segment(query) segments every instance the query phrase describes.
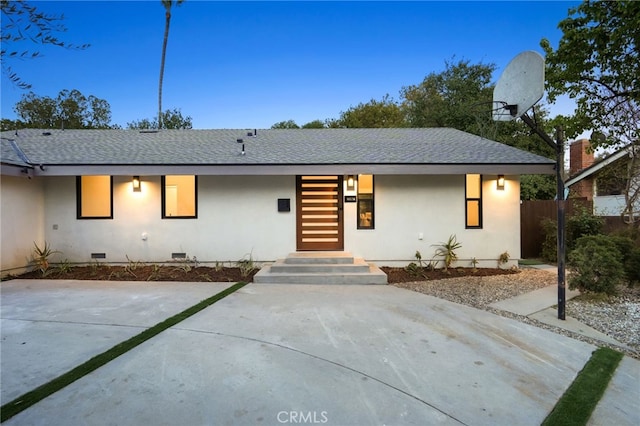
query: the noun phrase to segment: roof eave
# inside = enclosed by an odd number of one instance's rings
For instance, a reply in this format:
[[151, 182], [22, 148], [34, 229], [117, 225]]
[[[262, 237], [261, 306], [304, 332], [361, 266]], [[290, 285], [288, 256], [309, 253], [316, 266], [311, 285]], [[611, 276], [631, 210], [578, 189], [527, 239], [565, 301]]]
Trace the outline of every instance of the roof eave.
[[565, 188], [569, 188], [569, 187], [586, 178], [596, 173], [605, 167], [614, 162], [624, 157], [629, 155], [630, 147], [625, 147], [601, 161], [583, 170], [579, 173], [565, 182]]
[[290, 175], [313, 174], [366, 174], [393, 175], [455, 175], [475, 173], [516, 175], [525, 174], [555, 174], [555, 163], [500, 164], [495, 164], [240, 164], [236, 165], [224, 164], [110, 164], [93, 164], [61, 165], [47, 164], [35, 169], [36, 175], [49, 176], [106, 175], [122, 176], [131, 175], [145, 175], [190, 174], [205, 176], [210, 175]]

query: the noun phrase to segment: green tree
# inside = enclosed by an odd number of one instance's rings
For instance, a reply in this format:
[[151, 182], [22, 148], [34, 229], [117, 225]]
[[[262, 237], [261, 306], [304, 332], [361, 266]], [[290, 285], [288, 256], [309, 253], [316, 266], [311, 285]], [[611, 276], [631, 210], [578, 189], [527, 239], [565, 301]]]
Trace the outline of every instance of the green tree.
[[[174, 108], [173, 110], [169, 109], [165, 110], [161, 115], [164, 129], [192, 129], [192, 116], [183, 116], [180, 109]], [[127, 123], [127, 129], [133, 129], [145, 130], [150, 129], [159, 129], [158, 123], [157, 119], [142, 118], [144, 119], [137, 120]]]
[[555, 176], [549, 175], [521, 175], [521, 187], [520, 196], [522, 200], [548, 200], [555, 198], [557, 190]]
[[576, 100], [577, 107], [575, 116], [568, 118], [575, 130], [595, 129], [591, 139], [592, 149], [628, 146], [632, 153], [628, 162], [626, 179], [629, 184], [625, 191], [625, 208], [622, 215], [631, 224], [635, 222], [634, 205], [640, 189], [632, 184], [640, 179], [640, 143], [640, 84], [638, 80], [640, 73], [640, 2], [623, 0], [619, 1], [586, 1], [569, 11], [569, 16], [558, 24], [563, 34], [557, 49], [553, 49], [547, 39], [540, 40], [546, 55], [546, 75], [548, 96], [551, 103], [560, 95], [567, 95]]
[[14, 45], [27, 41], [40, 45], [51, 45], [71, 49], [87, 49], [90, 44], [76, 45], [65, 42], [58, 38], [58, 34], [66, 31], [66, 27], [62, 23], [64, 17], [42, 13], [34, 6], [23, 0], [12, 1], [2, 0], [0, 4], [2, 15], [2, 25], [0, 37], [1, 48], [0, 53], [0, 60], [2, 64], [2, 72], [18, 87], [22, 89], [30, 89], [32, 85], [22, 80], [7, 62], [18, 59], [29, 59], [41, 56], [39, 52], [21, 48], [14, 49]]
[[39, 96], [32, 92], [23, 95], [20, 101], [13, 108], [20, 118], [16, 123], [22, 123], [22, 127], [35, 128], [64, 128], [83, 129], [92, 128], [97, 129], [110, 128], [111, 113], [109, 102], [91, 95], [87, 98], [79, 91], [75, 89], [71, 90], [61, 90], [56, 99], [46, 96]]
[[61, 124], [59, 112], [59, 108], [55, 99], [45, 96], [41, 97], [32, 92], [23, 95], [20, 101], [13, 108], [27, 128], [57, 128], [59, 123]]
[[542, 39], [541, 44], [546, 54], [546, 76], [548, 97], [552, 103], [559, 95], [565, 94], [576, 100], [577, 108], [575, 119], [583, 129], [595, 129], [606, 136], [592, 141], [594, 148], [626, 145], [637, 140], [640, 134], [640, 86], [638, 79], [640, 72], [640, 2], [623, 0], [619, 1], [586, 1], [569, 11], [569, 16], [558, 24], [563, 33], [558, 48], [554, 50], [547, 39]]
[[167, 109], [163, 112], [162, 117], [163, 128], [170, 129], [192, 129], [192, 117], [188, 116], [184, 117], [182, 114], [180, 109], [175, 108], [172, 110]]
[[144, 130], [157, 129], [157, 119], [152, 119], [144, 118], [139, 120], [135, 120], [127, 123], [126, 127], [131, 130], [137, 129], [138, 130]]
[[[418, 85], [406, 86], [401, 89], [402, 107], [405, 112], [408, 124], [412, 127], [450, 127], [476, 134], [479, 133], [476, 117], [477, 104], [491, 101], [493, 86], [491, 82], [492, 75], [496, 68], [495, 64], [471, 64], [470, 61], [461, 60], [456, 63], [445, 61], [445, 71], [438, 73], [431, 73]], [[491, 119], [487, 115], [486, 120]]]
[[293, 120], [287, 120], [285, 121], [277, 122], [271, 126], [271, 129], [298, 129], [301, 127]]
[[350, 107], [347, 111], [341, 112], [340, 117], [332, 123], [332, 127], [359, 128], [383, 128], [406, 127], [404, 114], [399, 105], [387, 94], [379, 101], [372, 99], [367, 103], [361, 103], [354, 107]]
[[165, 28], [163, 40], [161, 59], [158, 95], [158, 113], [157, 120], [159, 129], [163, 128], [162, 96], [163, 90], [163, 84], [167, 45], [169, 33], [171, 16], [171, 9], [174, 5], [177, 7], [185, 0], [160, 0], [165, 10]]
[[314, 120], [312, 121], [307, 123], [301, 126], [301, 128], [310, 129], [318, 129], [325, 128], [325, 122], [321, 120]]
[[22, 121], [18, 120], [4, 119], [0, 119], [0, 131], [8, 131], [20, 129], [25, 127], [25, 125]]

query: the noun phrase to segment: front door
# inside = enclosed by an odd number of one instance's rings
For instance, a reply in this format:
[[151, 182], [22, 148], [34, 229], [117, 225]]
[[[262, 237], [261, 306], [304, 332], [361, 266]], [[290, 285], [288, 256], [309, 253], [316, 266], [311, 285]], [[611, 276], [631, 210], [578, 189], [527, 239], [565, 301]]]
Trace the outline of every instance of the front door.
[[337, 176], [297, 176], [297, 251], [343, 251], [343, 202], [342, 198], [343, 188], [342, 175]]

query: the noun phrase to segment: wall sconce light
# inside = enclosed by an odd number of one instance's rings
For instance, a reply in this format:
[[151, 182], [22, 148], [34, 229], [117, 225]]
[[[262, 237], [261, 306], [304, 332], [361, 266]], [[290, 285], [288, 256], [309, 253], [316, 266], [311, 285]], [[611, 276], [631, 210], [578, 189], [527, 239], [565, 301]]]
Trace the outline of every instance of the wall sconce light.
[[347, 190], [351, 191], [355, 190], [355, 178], [353, 175], [349, 175], [347, 179]]
[[141, 192], [141, 184], [140, 177], [138, 176], [133, 176], [132, 183], [134, 193], [135, 192]]
[[497, 182], [497, 189], [500, 190], [504, 190], [505, 188], [505, 179], [504, 175], [498, 175]]

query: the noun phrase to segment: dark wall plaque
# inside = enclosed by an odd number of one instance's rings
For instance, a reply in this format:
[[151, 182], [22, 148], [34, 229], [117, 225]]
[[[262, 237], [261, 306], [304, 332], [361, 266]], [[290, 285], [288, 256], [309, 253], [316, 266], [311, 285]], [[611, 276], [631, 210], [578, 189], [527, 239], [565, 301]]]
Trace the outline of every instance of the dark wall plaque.
[[278, 212], [290, 212], [290, 199], [278, 199]]

